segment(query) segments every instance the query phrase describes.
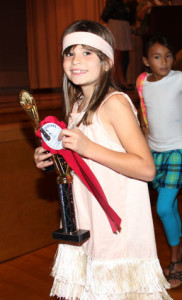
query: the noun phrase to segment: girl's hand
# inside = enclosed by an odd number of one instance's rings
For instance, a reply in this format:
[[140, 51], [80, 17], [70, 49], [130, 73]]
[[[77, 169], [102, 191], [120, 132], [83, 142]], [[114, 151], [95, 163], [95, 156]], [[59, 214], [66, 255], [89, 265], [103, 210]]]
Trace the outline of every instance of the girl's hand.
[[52, 155], [52, 154], [48, 152], [42, 147], [37, 147], [39, 148], [36, 148], [34, 155], [35, 165], [36, 163], [37, 168], [42, 169], [40, 170], [45, 170], [45, 168], [51, 165], [53, 165], [53, 163], [50, 159]]
[[90, 139], [85, 136], [78, 128], [73, 128], [75, 129], [63, 129], [60, 135], [59, 136], [58, 140], [62, 140], [62, 142], [63, 148], [71, 150], [76, 152], [80, 155], [86, 157], [87, 157], [87, 152], [90, 145], [92, 143]]

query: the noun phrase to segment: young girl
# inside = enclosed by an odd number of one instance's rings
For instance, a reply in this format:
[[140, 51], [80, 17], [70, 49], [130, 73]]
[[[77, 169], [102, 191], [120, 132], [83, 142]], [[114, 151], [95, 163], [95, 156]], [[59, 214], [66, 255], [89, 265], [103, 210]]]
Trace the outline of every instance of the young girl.
[[[144, 300], [171, 299], [166, 291], [169, 286], [163, 275], [157, 256], [148, 190], [146, 181], [153, 180], [155, 173], [155, 167], [150, 150], [138, 124], [135, 108], [127, 95], [116, 90], [111, 78], [113, 63], [113, 43], [112, 36], [106, 27], [98, 23], [90, 21], [78, 21], [67, 28], [63, 36], [64, 95], [69, 129], [62, 130], [61, 136], [63, 147], [74, 151], [81, 155], [99, 181], [111, 206], [122, 219], [121, 228], [117, 234], [113, 233], [107, 218], [102, 208], [94, 197], [75, 174], [73, 174], [73, 191], [78, 227], [90, 230], [90, 238], [80, 247], [72, 245], [59, 244], [58, 250], [52, 272], [54, 282], [51, 292], [51, 296], [63, 297], [67, 299], [98, 300], [118, 300], [122, 299], [135, 300]], [[52, 155], [45, 153], [43, 148], [39, 147], [35, 152], [35, 160], [37, 167], [43, 169], [52, 163], [45, 161]]]
[[141, 121], [141, 127], [152, 151], [156, 166], [156, 176], [152, 183], [152, 187], [158, 190], [157, 208], [157, 212], [163, 224], [166, 235], [171, 251], [171, 262], [165, 271], [168, 281], [173, 288], [182, 284], [182, 246], [180, 242], [181, 234], [181, 222], [178, 210], [178, 205], [177, 194], [182, 185], [182, 72], [171, 70], [173, 62], [173, 54], [171, 46], [165, 37], [160, 35], [154, 35], [144, 44], [144, 55], [143, 59], [145, 66], [150, 68], [151, 74], [144, 73], [139, 76], [137, 80], [137, 85], [141, 101], [141, 107], [143, 111], [143, 118]]

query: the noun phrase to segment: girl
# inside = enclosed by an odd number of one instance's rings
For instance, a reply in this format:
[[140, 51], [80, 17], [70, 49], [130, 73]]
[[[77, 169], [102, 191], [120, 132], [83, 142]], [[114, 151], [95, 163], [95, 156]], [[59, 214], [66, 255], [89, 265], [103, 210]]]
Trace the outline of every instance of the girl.
[[[128, 96], [116, 90], [111, 78], [113, 63], [113, 42], [111, 33], [101, 24], [87, 20], [74, 23], [67, 28], [63, 36], [64, 95], [69, 129], [64, 129], [60, 136], [64, 148], [72, 150], [82, 156], [98, 179], [112, 208], [118, 213], [122, 220], [120, 231], [116, 235], [112, 231], [110, 225], [103, 210], [94, 197], [75, 174], [73, 174], [73, 191], [78, 227], [90, 230], [90, 238], [81, 247], [70, 245], [60, 244], [58, 250], [53, 269], [54, 282], [51, 292], [51, 296], [63, 297], [67, 299], [100, 300], [138, 299], [143, 300], [171, 299], [165, 289], [169, 287], [164, 277], [157, 257], [148, 191], [146, 181], [153, 180], [155, 173], [155, 168], [151, 153], [146, 141], [140, 130], [136, 116], [136, 110]], [[39, 147], [35, 152], [35, 160], [37, 167], [42, 169], [52, 163], [45, 161], [52, 155], [45, 153], [43, 148]]]
[[168, 281], [173, 288], [182, 284], [182, 246], [180, 241], [181, 235], [181, 222], [178, 210], [178, 205], [177, 194], [182, 185], [182, 119], [181, 115], [182, 111], [182, 72], [171, 70], [173, 62], [173, 52], [169, 43], [165, 37], [160, 35], [154, 35], [148, 39], [144, 46], [144, 54], [143, 61], [146, 67], [150, 68], [151, 74], [144, 73], [139, 76], [137, 80], [138, 91], [141, 99], [141, 106], [144, 116], [141, 121], [141, 126], [144, 134], [148, 140], [149, 145], [152, 151], [156, 166], [156, 176], [152, 183], [152, 187], [158, 190], [157, 208], [157, 212], [163, 224], [168, 242], [171, 250], [171, 262], [165, 271]]

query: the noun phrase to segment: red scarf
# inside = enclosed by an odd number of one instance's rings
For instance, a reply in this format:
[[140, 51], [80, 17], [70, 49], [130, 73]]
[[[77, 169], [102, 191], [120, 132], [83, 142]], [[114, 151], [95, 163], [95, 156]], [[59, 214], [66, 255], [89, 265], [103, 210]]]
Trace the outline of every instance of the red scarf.
[[[62, 156], [71, 168], [79, 177], [89, 190], [94, 196], [98, 201], [106, 214], [109, 221], [112, 229], [115, 234], [119, 228], [120, 230], [121, 219], [111, 207], [108, 202], [104, 193], [104, 192], [97, 179], [91, 170], [85, 162], [77, 153], [70, 150], [65, 149], [57, 150], [52, 149], [45, 143], [43, 139], [42, 140], [42, 145], [44, 149], [49, 151], [53, 154], [58, 154]], [[36, 135], [40, 138], [42, 138], [40, 128], [44, 125], [48, 123], [54, 123], [58, 125], [62, 129], [66, 128], [66, 125], [63, 121], [59, 122], [56, 117], [52, 116], [49, 116], [39, 123], [39, 128], [36, 133]]]

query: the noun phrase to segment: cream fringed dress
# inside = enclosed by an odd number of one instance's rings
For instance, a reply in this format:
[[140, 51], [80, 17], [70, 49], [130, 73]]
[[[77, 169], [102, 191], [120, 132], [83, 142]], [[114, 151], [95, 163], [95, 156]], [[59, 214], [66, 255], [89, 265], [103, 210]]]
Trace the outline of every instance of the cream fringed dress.
[[[91, 160], [85, 159], [85, 160], [99, 181], [111, 206], [122, 219], [121, 228], [121, 232], [117, 234], [113, 233], [108, 220], [104, 212], [98, 202], [82, 183], [78, 177], [74, 174], [73, 185], [73, 194], [75, 201], [75, 208], [77, 216], [78, 228], [90, 230], [90, 239], [81, 246], [76, 246], [61, 244], [59, 245], [51, 275], [54, 277], [54, 281], [50, 296], [64, 297], [68, 299], [93, 300], [148, 300], [171, 299], [166, 291], [169, 286], [163, 275], [157, 256], [153, 225], [147, 183], [126, 177], [114, 171]], [[124, 148], [120, 145], [112, 141], [105, 130], [99, 118], [99, 112], [94, 114], [92, 125], [86, 126], [81, 124], [79, 128], [89, 138], [95, 142], [116, 151], [125, 152]], [[70, 118], [69, 127], [78, 117], [77, 108], [76, 104]], [[128, 96], [124, 94], [132, 106], [136, 115], [136, 111]], [[103, 103], [108, 99], [107, 97]]]

